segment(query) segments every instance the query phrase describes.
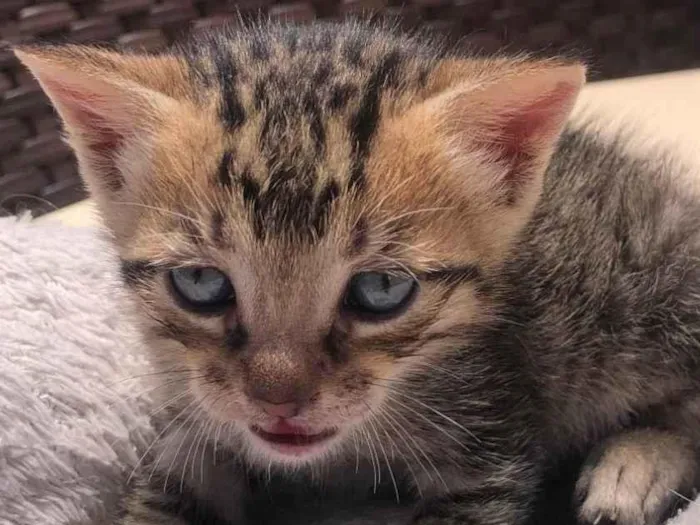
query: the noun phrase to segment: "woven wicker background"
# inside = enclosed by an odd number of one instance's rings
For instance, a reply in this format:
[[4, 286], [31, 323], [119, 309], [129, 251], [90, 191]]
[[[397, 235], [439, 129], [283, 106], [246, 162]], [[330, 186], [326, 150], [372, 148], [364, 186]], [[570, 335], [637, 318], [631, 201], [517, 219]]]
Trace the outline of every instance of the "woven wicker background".
[[[302, 1], [248, 0], [238, 1], [216, 0], [0, 0], [0, 39], [15, 43], [37, 39], [82, 42], [118, 41], [121, 45], [158, 50], [186, 31], [197, 30], [237, 19], [236, 9], [245, 17], [266, 14], [273, 18], [302, 21], [364, 13], [369, 10], [400, 20], [406, 26], [427, 26], [451, 37], [462, 38], [486, 51], [506, 44], [513, 49], [539, 50], [571, 46], [589, 53], [597, 78], [611, 78], [700, 66], [700, 0], [320, 0]], [[61, 141], [58, 124], [44, 96], [35, 83], [9, 52], [0, 49], [0, 211], [14, 213], [28, 209], [39, 215], [85, 197], [68, 147]]]

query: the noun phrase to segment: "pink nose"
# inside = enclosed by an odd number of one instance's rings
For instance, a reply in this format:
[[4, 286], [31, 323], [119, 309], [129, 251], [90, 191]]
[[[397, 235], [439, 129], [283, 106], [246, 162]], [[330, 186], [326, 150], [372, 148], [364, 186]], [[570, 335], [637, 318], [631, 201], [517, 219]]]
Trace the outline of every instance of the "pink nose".
[[298, 415], [300, 408], [299, 404], [294, 402], [278, 403], [273, 403], [261, 400], [257, 400], [258, 405], [270, 416], [284, 418], [290, 418]]

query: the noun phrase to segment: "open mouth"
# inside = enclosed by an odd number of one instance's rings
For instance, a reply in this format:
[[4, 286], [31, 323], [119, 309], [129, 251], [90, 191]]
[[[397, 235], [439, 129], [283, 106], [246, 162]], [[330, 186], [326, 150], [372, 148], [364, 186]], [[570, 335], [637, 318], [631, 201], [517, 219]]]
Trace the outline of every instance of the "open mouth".
[[255, 435], [269, 444], [277, 451], [290, 455], [302, 455], [332, 438], [336, 433], [337, 429], [326, 429], [319, 432], [311, 431], [306, 428], [293, 425], [282, 420], [271, 427], [266, 429], [256, 426], [252, 426], [251, 430]]

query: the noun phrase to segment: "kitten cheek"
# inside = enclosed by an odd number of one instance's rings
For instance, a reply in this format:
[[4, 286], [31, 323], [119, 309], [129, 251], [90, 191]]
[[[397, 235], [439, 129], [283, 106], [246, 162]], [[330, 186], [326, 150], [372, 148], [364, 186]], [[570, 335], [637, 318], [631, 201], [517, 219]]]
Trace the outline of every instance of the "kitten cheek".
[[350, 377], [343, 382], [345, 395], [352, 398], [361, 398], [360, 402], [363, 406], [365, 412], [380, 405], [387, 393], [389, 384], [403, 368], [397, 359], [385, 352], [373, 352], [362, 356], [360, 360], [360, 369]]
[[236, 376], [216, 365], [207, 365], [190, 382], [190, 388], [194, 395], [210, 418], [221, 423], [246, 422], [255, 416], [254, 412], [246, 401], [242, 386], [236, 382]]

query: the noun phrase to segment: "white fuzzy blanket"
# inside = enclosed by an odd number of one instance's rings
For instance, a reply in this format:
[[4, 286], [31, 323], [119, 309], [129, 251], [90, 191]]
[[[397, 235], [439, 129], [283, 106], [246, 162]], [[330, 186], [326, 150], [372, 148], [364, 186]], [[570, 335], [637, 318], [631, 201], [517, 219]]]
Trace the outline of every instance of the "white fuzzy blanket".
[[142, 373], [145, 362], [138, 350], [134, 334], [118, 313], [113, 269], [107, 248], [91, 230], [66, 228], [60, 225], [37, 225], [3, 218], [0, 222], [0, 439], [0, 523], [4, 525], [48, 525], [108, 523], [107, 518], [117, 510], [127, 477], [137, 458], [136, 446], [152, 438], [148, 422], [147, 400], [134, 396], [134, 382], [119, 380]]
[[[138, 458], [137, 450], [154, 437], [147, 418], [149, 404], [138, 379], [123, 381], [143, 373], [147, 364], [139, 351], [137, 338], [119, 312], [118, 289], [115, 285], [115, 267], [108, 247], [93, 230], [71, 228], [52, 223], [36, 224], [8, 218], [0, 221], [0, 525], [75, 525], [108, 524], [107, 517], [118, 511], [128, 476]], [[700, 525], [700, 503], [694, 503], [672, 525]]]

